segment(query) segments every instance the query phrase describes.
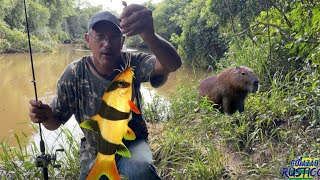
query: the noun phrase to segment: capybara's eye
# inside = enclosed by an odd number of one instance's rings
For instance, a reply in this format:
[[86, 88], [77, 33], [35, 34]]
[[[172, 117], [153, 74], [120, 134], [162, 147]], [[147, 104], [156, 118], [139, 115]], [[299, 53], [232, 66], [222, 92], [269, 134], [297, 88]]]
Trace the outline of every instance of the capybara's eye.
[[246, 75], [246, 73], [242, 72], [242, 75]]

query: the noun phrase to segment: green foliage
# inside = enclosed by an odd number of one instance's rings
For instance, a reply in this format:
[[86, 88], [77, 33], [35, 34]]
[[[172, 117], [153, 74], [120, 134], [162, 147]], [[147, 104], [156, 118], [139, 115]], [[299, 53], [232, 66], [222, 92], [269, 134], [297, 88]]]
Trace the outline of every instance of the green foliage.
[[66, 18], [66, 22], [64, 26], [65, 31], [69, 33], [71, 39], [83, 39], [84, 37], [84, 33], [88, 31], [87, 25], [90, 18], [94, 13], [101, 11], [102, 7], [98, 6], [99, 7], [87, 7], [80, 9], [77, 10], [75, 14], [70, 16]]
[[0, 53], [2, 53], [6, 50], [10, 48], [10, 43], [5, 39], [0, 39]]
[[0, 19], [2, 20], [8, 13], [9, 12], [10, 12], [13, 7], [12, 8], [12, 4], [11, 0], [3, 0], [1, 1], [0, 12]]
[[23, 7], [23, 3], [21, 3], [21, 1], [16, 0], [12, 0], [10, 5], [6, 8], [4, 10], [5, 16], [0, 20], [4, 20], [5, 23], [8, 24], [11, 29], [23, 29], [25, 26], [25, 19], [23, 15], [21, 15], [24, 11]]
[[75, 14], [75, 10], [73, 6], [74, 2], [74, 0], [66, 0], [62, 1], [51, 1], [51, 2], [50, 6], [49, 4], [50, 18], [48, 26], [50, 27], [50, 29], [57, 31], [61, 29], [65, 22], [65, 18]]
[[267, 11], [261, 12], [260, 16], [256, 18], [256, 22], [252, 23], [254, 38], [257, 44], [265, 44], [265, 51], [268, 52], [268, 65], [272, 74], [280, 70], [288, 73], [291, 69], [301, 69], [306, 66], [311, 66], [315, 68], [319, 67], [318, 63], [319, 53], [319, 22], [320, 18], [319, 3], [316, 4], [309, 2], [304, 3], [295, 1], [292, 2], [288, 1], [281, 4], [274, 4], [274, 6]]
[[[1, 150], [0, 151], [0, 176], [6, 179], [43, 179], [42, 170], [41, 168], [37, 168], [34, 163], [35, 157], [41, 154], [41, 153], [37, 146], [39, 142], [29, 142], [28, 141], [29, 137], [21, 130], [20, 134], [15, 133], [14, 137], [17, 143], [17, 147], [8, 146], [4, 138], [0, 143]], [[66, 138], [62, 143], [58, 145], [60, 149], [61, 148], [67, 150], [57, 155], [57, 159], [56, 163], [63, 165], [58, 169], [53, 169], [51, 165], [48, 166], [49, 178], [56, 179], [77, 179], [79, 172], [79, 156], [78, 158], [79, 143], [75, 140], [71, 131], [65, 128], [61, 128], [60, 133]], [[46, 146], [47, 152], [45, 153], [53, 155], [54, 151], [53, 149], [52, 151]], [[24, 143], [24, 142], [28, 142], [28, 144]]]
[[43, 5], [30, 1], [29, 4], [27, 4], [28, 9], [27, 10], [28, 17], [29, 29], [31, 33], [37, 33], [37, 32], [42, 30], [49, 22], [50, 14], [49, 9]]
[[178, 24], [176, 20], [175, 22], [174, 16], [177, 15], [182, 14], [185, 7], [189, 2], [190, 4], [190, 0], [185, 1], [173, 0], [165, 0], [155, 5], [155, 9], [154, 9], [153, 13], [155, 28], [158, 34], [162, 36], [165, 39], [170, 40], [172, 34], [180, 35], [182, 31], [181, 27]]
[[211, 1], [197, 0], [192, 0], [184, 9], [183, 13], [173, 17], [182, 28], [182, 32], [180, 36], [175, 34], [172, 38], [172, 41], [176, 44], [178, 44], [178, 51], [182, 58], [186, 61], [190, 63], [194, 63], [195, 65], [205, 67], [210, 65], [214, 65], [211, 59], [219, 60], [227, 50], [226, 42], [224, 38], [218, 33], [219, 27], [217, 17], [214, 13], [209, 10], [208, 3]]
[[[6, 24], [0, 22], [0, 29], [3, 33], [4, 39], [1, 41], [5, 43], [1, 46], [0, 51], [5, 52], [17, 52], [26, 51], [28, 47], [27, 35], [25, 33], [15, 29], [14, 30], [10, 30]], [[32, 48], [36, 51], [49, 51], [52, 49], [49, 45], [51, 44], [45, 44], [39, 40], [39, 39], [34, 36], [31, 36]]]
[[[61, 29], [62, 26], [66, 17], [72, 15], [73, 11], [73, 6], [74, 0], [62, 1], [47, 1], [43, 0], [37, 1], [31, 0], [33, 1], [26, 1], [29, 28], [31, 36], [32, 50], [37, 52], [46, 51], [52, 51], [56, 44], [68, 38], [68, 34]], [[13, 0], [3, 0], [0, 10], [0, 27], [1, 31], [0, 38], [3, 43], [0, 47], [0, 52], [23, 52], [28, 50], [28, 47], [26, 31], [26, 26], [24, 9], [24, 5], [23, 1]]]
[[[29, 28], [32, 39], [32, 43], [33, 51], [52, 51], [58, 42], [62, 42], [67, 39], [83, 39], [83, 35], [87, 30], [87, 23], [91, 15], [96, 12], [101, 10], [102, 7], [91, 7], [79, 1], [71, 0], [60, 1], [60, 0], [53, 1], [41, 0], [31, 0], [26, 2]], [[26, 25], [24, 13], [24, 5], [23, 1], [13, 0], [3, 0], [0, 10], [0, 27], [1, 31], [0, 38], [3, 43], [0, 47], [0, 52], [25, 52], [28, 48], [27, 40], [26, 32]], [[76, 6], [76, 1], [79, 6]]]
[[219, 23], [224, 27], [228, 27], [230, 32], [230, 29], [232, 33], [236, 33], [245, 29], [248, 28], [252, 19], [259, 15], [259, 11], [260, 12], [264, 9], [266, 9], [267, 5], [265, 0], [227, 0], [223, 1], [217, 0], [213, 0], [209, 1], [210, 10], [216, 14], [219, 18]]

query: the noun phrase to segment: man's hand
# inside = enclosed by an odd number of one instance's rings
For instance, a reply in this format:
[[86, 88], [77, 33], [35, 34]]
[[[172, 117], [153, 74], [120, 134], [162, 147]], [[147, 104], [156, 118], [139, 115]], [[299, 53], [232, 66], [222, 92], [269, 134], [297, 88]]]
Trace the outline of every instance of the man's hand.
[[148, 38], [152, 36], [155, 36], [154, 24], [153, 23], [152, 11], [149, 9], [143, 6], [135, 4], [131, 4], [131, 5], [124, 7], [122, 14], [120, 15], [120, 19], [122, 19], [120, 26], [122, 30], [123, 31], [121, 32], [127, 36], [133, 36], [138, 34], [142, 36], [142, 38]]
[[43, 103], [40, 101], [31, 100], [30, 103], [29, 112], [29, 116], [32, 122], [37, 123], [43, 123], [43, 124], [46, 128], [50, 130], [54, 130], [58, 128], [61, 124], [60, 122], [55, 119], [52, 111], [49, 105], [45, 104], [41, 104]]

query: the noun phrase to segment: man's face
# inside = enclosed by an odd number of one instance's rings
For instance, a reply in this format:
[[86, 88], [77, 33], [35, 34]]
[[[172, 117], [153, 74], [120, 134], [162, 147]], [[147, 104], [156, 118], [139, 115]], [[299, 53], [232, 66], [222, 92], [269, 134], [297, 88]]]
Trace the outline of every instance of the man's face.
[[105, 21], [106, 22], [99, 22], [95, 24], [88, 34], [85, 35], [85, 38], [88, 43], [88, 48], [90, 48], [93, 54], [93, 57], [96, 65], [108, 67], [116, 66], [119, 62], [121, 53], [122, 45], [123, 45], [122, 40], [122, 34], [118, 28], [113, 24], [109, 22]]

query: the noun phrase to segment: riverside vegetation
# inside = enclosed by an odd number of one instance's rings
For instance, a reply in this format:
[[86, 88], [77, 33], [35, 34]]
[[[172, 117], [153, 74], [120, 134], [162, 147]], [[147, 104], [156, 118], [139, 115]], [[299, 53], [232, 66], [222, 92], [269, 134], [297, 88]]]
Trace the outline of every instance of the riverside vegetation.
[[[231, 0], [226, 1], [204, 0], [164, 0], [158, 4], [146, 3], [153, 10], [154, 22], [159, 34], [171, 40], [178, 50], [186, 65], [194, 66], [195, 71], [199, 66], [203, 68], [213, 67], [215, 74], [221, 72], [224, 68], [242, 65], [250, 67], [258, 76], [260, 80], [260, 90], [254, 94], [250, 94], [246, 102], [245, 113], [236, 113], [230, 116], [222, 114], [213, 109], [206, 98], [198, 103], [197, 84], [187, 85], [183, 82], [178, 82], [177, 87], [170, 97], [170, 104], [160, 104], [161, 98], [154, 98], [153, 103], [144, 106], [146, 119], [152, 125], [150, 141], [154, 154], [156, 167], [163, 179], [265, 179], [284, 178], [281, 172], [282, 168], [290, 166], [290, 161], [300, 156], [318, 157], [320, 150], [320, 87], [319, 81], [320, 51], [320, 2], [311, 0], [304, 1], [290, 0], [247, 0], [243, 1]], [[39, 154], [34, 142], [27, 145], [18, 143], [18, 147], [9, 147], [3, 139], [1, 143], [0, 166], [0, 174], [19, 179], [36, 177], [41, 178], [41, 170], [34, 167], [33, 162], [34, 154]], [[77, 153], [79, 147], [78, 140], [73, 139], [70, 130], [62, 128], [61, 132], [67, 134], [67, 144], [69, 148], [61, 160], [63, 164], [62, 168], [58, 170], [49, 169], [50, 177], [76, 179], [79, 169]], [[165, 123], [159, 115], [164, 110], [168, 111]], [[24, 133], [15, 136], [20, 143]], [[200, 107], [199, 113], [193, 110]]]

